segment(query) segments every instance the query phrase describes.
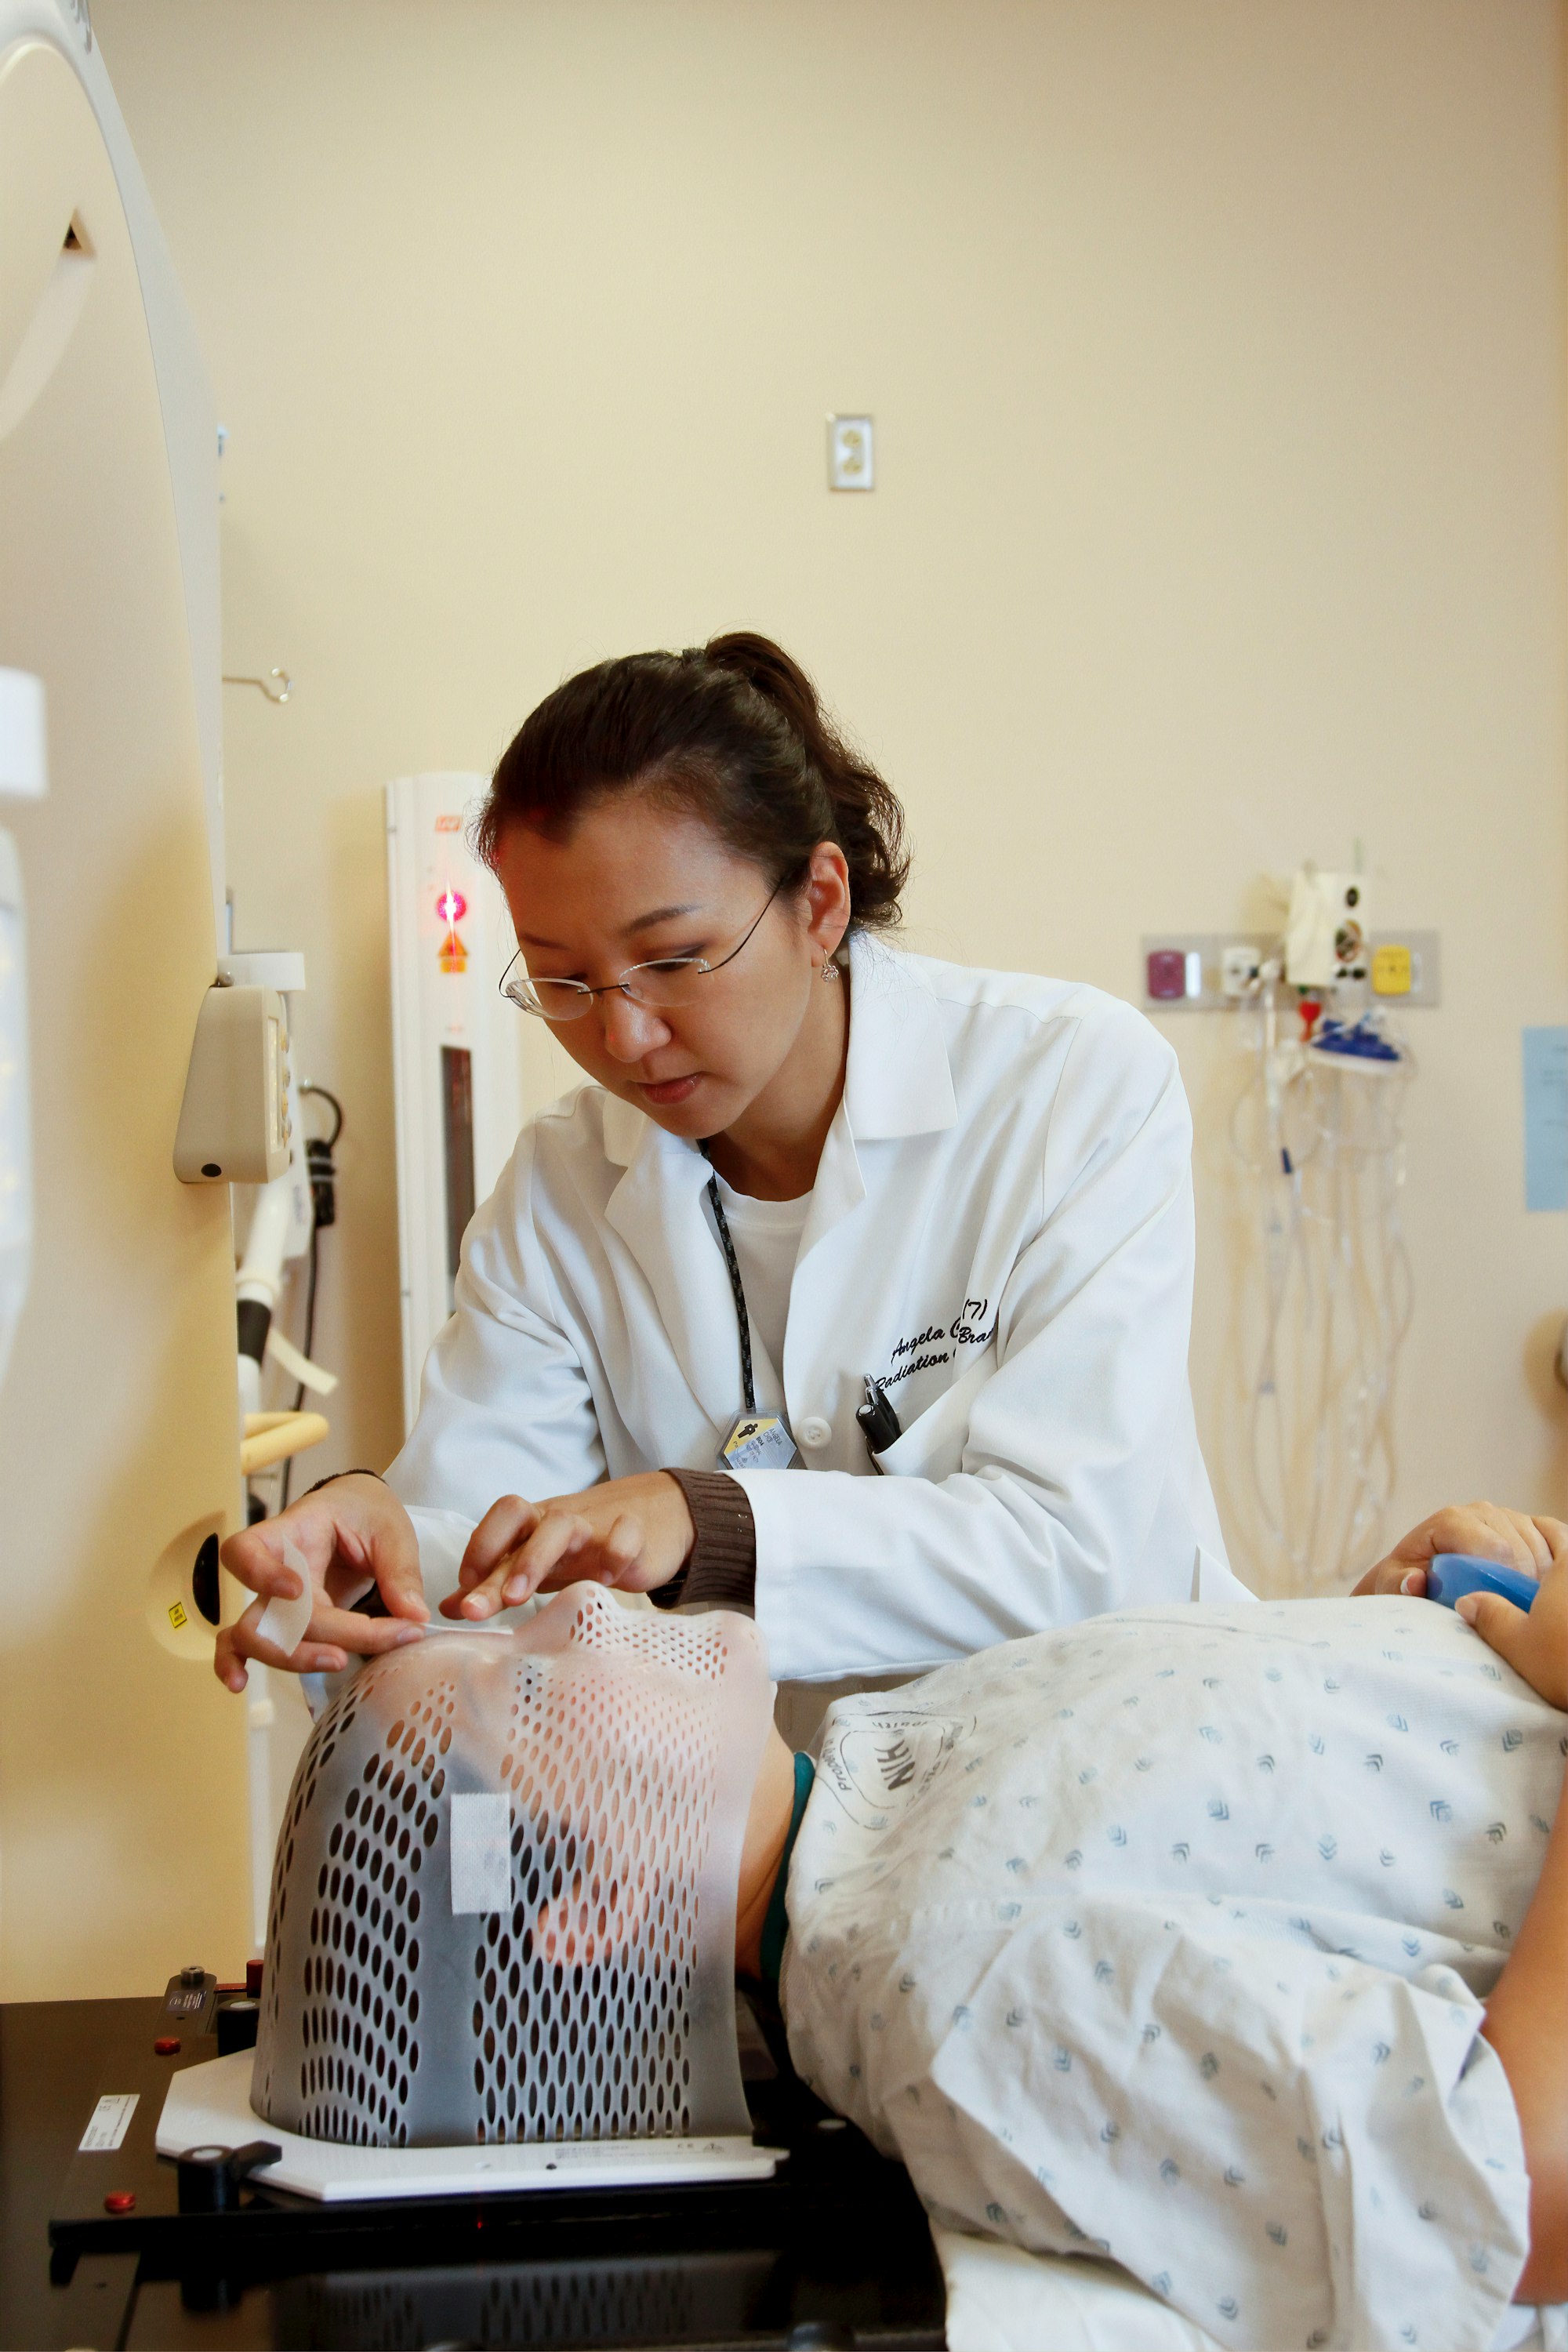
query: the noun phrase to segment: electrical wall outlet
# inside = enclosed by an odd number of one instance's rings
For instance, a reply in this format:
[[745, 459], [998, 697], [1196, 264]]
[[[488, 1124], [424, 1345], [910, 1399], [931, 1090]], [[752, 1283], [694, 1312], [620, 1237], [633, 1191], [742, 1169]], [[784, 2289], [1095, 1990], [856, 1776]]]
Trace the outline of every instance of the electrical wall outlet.
[[828, 488], [837, 491], [869, 491], [875, 487], [874, 420], [870, 415], [834, 414], [827, 418], [827, 452]]
[[1255, 947], [1245, 943], [1233, 943], [1222, 949], [1220, 962], [1220, 982], [1222, 993], [1228, 998], [1239, 998], [1247, 995], [1260, 974], [1263, 960]]

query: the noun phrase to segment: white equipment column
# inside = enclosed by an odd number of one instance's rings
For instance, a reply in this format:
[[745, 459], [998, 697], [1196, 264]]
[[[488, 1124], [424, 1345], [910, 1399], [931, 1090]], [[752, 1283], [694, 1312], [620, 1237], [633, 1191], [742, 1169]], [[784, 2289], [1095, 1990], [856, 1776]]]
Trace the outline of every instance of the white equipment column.
[[497, 880], [468, 850], [468, 833], [489, 781], [473, 772], [433, 772], [401, 778], [386, 787], [386, 809], [405, 1427], [416, 1416], [422, 1365], [431, 1341], [450, 1313], [462, 1236], [476, 1206], [489, 1194], [512, 1149], [526, 1109], [554, 1089], [528, 1080], [530, 1049], [549, 1058], [548, 1039], [526, 1034], [543, 1029], [501, 998], [498, 984], [517, 946]]
[[47, 796], [5, 803], [28, 898], [26, 1041], [32, 1073], [32, 1271], [0, 1400], [0, 1999], [23, 2000], [147, 1994], [194, 1958], [228, 1977], [249, 1949], [246, 1714], [211, 1673], [216, 1616], [240, 1597], [218, 1574], [217, 1549], [240, 1510], [232, 1229], [227, 1183], [182, 1184], [173, 1151], [198, 1014], [216, 975], [222, 893], [216, 419], [179, 291], [81, 1], [0, 0], [0, 665], [41, 679], [49, 715]]

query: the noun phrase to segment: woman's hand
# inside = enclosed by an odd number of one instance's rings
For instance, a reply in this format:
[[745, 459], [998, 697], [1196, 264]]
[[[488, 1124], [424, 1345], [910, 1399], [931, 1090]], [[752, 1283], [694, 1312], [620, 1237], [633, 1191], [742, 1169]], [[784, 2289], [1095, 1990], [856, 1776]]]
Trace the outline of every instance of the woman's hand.
[[1555, 1545], [1568, 1535], [1563, 1522], [1545, 1517], [1532, 1517], [1484, 1501], [1468, 1505], [1446, 1507], [1405, 1536], [1388, 1556], [1366, 1572], [1352, 1590], [1358, 1595], [1398, 1592], [1416, 1597], [1426, 1594], [1426, 1564], [1439, 1553], [1470, 1553], [1538, 1577], [1552, 1563]]
[[632, 1591], [648, 1591], [669, 1581], [686, 1562], [695, 1540], [695, 1529], [683, 1492], [675, 1478], [661, 1470], [603, 1483], [583, 1493], [531, 1503], [515, 1496], [500, 1498], [488, 1511], [468, 1544], [459, 1572], [459, 1591], [439, 1604], [447, 1617], [479, 1620], [525, 1601], [536, 1592], [579, 1581], [594, 1581]]
[[[423, 1592], [416, 1536], [403, 1504], [382, 1481], [364, 1475], [350, 1474], [303, 1497], [280, 1515], [230, 1538], [222, 1549], [221, 1559], [233, 1575], [259, 1597], [235, 1623], [219, 1630], [214, 1668], [227, 1688], [238, 1694], [247, 1685], [247, 1659], [299, 1673], [342, 1671], [351, 1654], [373, 1655], [416, 1639], [430, 1614]], [[315, 1605], [305, 1635], [291, 1654], [257, 1637], [257, 1630], [269, 1600], [300, 1598], [300, 1578], [283, 1559], [284, 1538], [289, 1538], [309, 1565]], [[391, 1615], [375, 1619], [353, 1613], [349, 1606], [374, 1584]]]
[[1568, 1527], [1552, 1519], [1534, 1523], [1552, 1531], [1552, 1558], [1532, 1606], [1527, 1612], [1498, 1593], [1475, 1592], [1458, 1596], [1455, 1612], [1471, 1624], [1484, 1641], [1552, 1706], [1568, 1711]]

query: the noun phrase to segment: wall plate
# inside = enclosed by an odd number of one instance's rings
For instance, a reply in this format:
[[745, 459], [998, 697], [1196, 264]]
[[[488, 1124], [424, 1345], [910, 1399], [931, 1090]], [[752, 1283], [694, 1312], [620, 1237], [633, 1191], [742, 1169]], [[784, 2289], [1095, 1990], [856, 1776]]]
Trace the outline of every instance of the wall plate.
[[[1238, 929], [1218, 932], [1166, 932], [1144, 936], [1139, 944], [1138, 1000], [1147, 1012], [1225, 1011], [1246, 1000], [1224, 992], [1223, 963], [1226, 949], [1245, 946], [1254, 950], [1259, 959], [1281, 953], [1280, 934]], [[1441, 1002], [1441, 959], [1439, 933], [1433, 929], [1382, 929], [1370, 934], [1370, 954], [1384, 946], [1401, 946], [1409, 950], [1412, 985], [1407, 994], [1385, 995], [1373, 992], [1370, 979], [1364, 985], [1366, 1003], [1396, 1012], [1407, 1008], [1432, 1009]], [[1173, 982], [1179, 968], [1182, 982], [1181, 993], [1152, 993], [1149, 984], [1152, 957], [1162, 959], [1163, 972]], [[1356, 985], [1356, 1002], [1360, 1000], [1362, 983]], [[1331, 991], [1316, 992], [1327, 999]]]
[[874, 419], [868, 415], [833, 414], [827, 418], [827, 449], [828, 488], [835, 491], [870, 491], [875, 486]]

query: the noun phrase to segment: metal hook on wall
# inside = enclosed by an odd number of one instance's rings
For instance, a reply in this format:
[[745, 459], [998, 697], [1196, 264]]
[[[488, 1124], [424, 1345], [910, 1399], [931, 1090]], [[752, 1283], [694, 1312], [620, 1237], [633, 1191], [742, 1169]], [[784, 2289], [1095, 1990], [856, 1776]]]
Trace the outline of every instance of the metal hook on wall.
[[[274, 667], [267, 677], [223, 674], [222, 683], [255, 687], [272, 703], [281, 705], [289, 700], [293, 683], [289, 672]], [[278, 681], [276, 688], [269, 681]]]

